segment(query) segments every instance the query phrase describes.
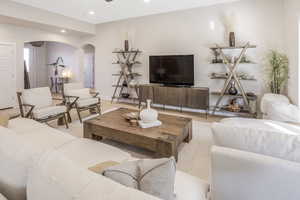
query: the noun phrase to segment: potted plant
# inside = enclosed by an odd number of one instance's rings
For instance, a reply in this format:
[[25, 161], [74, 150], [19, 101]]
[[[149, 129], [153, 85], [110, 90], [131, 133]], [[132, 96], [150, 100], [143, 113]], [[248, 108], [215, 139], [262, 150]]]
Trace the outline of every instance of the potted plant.
[[289, 76], [289, 62], [288, 57], [284, 54], [278, 52], [278, 51], [273, 50], [267, 55], [268, 61], [268, 77], [269, 75], [268, 85], [272, 93], [277, 94], [281, 94], [287, 83]]

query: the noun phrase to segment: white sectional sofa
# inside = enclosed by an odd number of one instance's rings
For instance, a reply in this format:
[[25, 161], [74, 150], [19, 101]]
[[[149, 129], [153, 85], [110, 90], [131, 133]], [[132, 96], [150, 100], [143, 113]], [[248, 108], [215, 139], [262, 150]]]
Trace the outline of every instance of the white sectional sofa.
[[215, 145], [212, 150], [212, 160], [211, 164], [212, 168], [211, 187], [213, 200], [235, 200], [239, 199], [248, 200], [284, 200], [282, 199], [296, 200], [300, 200], [300, 192], [299, 188], [300, 184], [300, 127], [295, 125], [267, 120], [249, 119], [234, 118], [222, 120], [220, 123], [213, 124], [212, 128], [215, 141]]
[[0, 195], [0, 200], [7, 200], [1, 193]]
[[[25, 200], [27, 195], [27, 200], [69, 200], [73, 199], [92, 200], [117, 200], [121, 199], [132, 200], [157, 200], [157, 198], [133, 189], [127, 188], [100, 175], [88, 170], [88, 168], [97, 164], [107, 161], [112, 161], [121, 162], [133, 159], [129, 154], [118, 149], [102, 143], [86, 139], [77, 138], [32, 120], [22, 118], [11, 120], [8, 128], [0, 127], [0, 193], [2, 193], [10, 200]], [[177, 196], [176, 200], [201, 200], [205, 199], [208, 189], [208, 184], [195, 177], [189, 175], [178, 171], [176, 175], [175, 191]]]

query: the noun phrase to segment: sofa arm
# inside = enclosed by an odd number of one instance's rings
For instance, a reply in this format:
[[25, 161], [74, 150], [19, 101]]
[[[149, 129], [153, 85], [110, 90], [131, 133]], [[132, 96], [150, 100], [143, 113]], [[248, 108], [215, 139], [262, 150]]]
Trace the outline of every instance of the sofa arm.
[[212, 149], [212, 176], [211, 178], [212, 200], [236, 200], [240, 199], [247, 200], [252, 200], [256, 199], [265, 200], [281, 200], [285, 199], [294, 200], [298, 200], [300, 196], [300, 192], [299, 188], [300, 182], [300, 164], [271, 157], [227, 148], [218, 147], [214, 146]]

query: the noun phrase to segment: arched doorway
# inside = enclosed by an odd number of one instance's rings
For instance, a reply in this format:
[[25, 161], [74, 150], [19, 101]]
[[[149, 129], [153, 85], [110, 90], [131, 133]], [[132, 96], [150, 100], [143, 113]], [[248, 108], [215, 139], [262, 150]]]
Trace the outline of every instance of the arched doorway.
[[79, 48], [61, 42], [47, 41], [40, 41], [36, 42], [26, 42], [24, 45], [24, 82], [25, 88], [50, 87], [53, 93], [57, 93], [61, 92], [63, 82], [67, 82], [63, 80], [67, 80], [69, 82], [80, 80], [81, 73], [78, 52]]
[[93, 45], [89, 44], [85, 45], [82, 48], [84, 52], [84, 84], [86, 88], [95, 88], [95, 48]]

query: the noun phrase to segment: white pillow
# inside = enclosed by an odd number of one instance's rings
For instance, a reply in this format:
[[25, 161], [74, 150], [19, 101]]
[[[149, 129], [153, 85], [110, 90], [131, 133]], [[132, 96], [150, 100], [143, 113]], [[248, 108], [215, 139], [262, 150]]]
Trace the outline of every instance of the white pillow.
[[[241, 150], [270, 156], [292, 161], [300, 162], [300, 131], [296, 132], [289, 129], [276, 123], [272, 124], [269, 124], [271, 128], [267, 129], [263, 128], [257, 128], [260, 127], [260, 120], [257, 120], [259, 125], [255, 126], [235, 125], [220, 123], [215, 123], [212, 125], [212, 129], [214, 141], [218, 147], [219, 146]], [[263, 121], [263, 123], [272, 123], [272, 121]]]
[[85, 99], [90, 98], [93, 96], [90, 93], [90, 89], [88, 88], [83, 88], [83, 89], [67, 90], [65, 91], [65, 95], [70, 96], [75, 96], [80, 98], [81, 99]]
[[300, 123], [300, 109], [296, 106], [292, 104], [280, 103], [274, 103], [272, 104], [268, 104], [268, 108], [267, 106], [268, 111], [267, 118], [271, 120], [285, 122]]

